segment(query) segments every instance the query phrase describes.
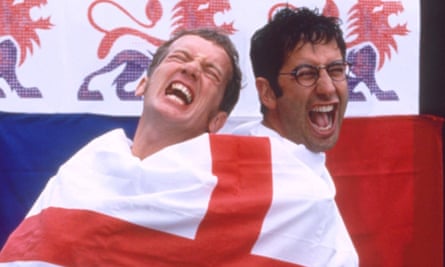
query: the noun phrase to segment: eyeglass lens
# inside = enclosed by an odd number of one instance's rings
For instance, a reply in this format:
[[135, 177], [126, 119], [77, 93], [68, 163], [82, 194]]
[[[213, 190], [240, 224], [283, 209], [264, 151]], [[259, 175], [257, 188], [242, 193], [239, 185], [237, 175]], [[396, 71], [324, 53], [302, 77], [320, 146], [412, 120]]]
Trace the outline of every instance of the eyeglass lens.
[[292, 73], [298, 83], [304, 86], [311, 86], [315, 84], [319, 78], [321, 69], [325, 69], [330, 77], [334, 81], [342, 81], [346, 78], [348, 70], [348, 64], [344, 62], [335, 62], [326, 66], [322, 66], [318, 67], [310, 65], [306, 65], [298, 66]]

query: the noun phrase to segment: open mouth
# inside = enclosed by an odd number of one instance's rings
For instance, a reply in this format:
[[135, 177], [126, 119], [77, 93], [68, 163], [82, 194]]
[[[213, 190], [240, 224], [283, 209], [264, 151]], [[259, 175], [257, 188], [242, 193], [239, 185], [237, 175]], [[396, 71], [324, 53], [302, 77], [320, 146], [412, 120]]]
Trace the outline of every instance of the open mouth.
[[181, 83], [175, 82], [170, 85], [167, 89], [165, 93], [165, 95], [169, 97], [171, 99], [179, 103], [184, 105], [188, 105], [192, 103], [193, 101], [193, 96], [191, 90], [183, 84]]
[[309, 113], [310, 120], [312, 124], [317, 130], [321, 131], [325, 131], [330, 130], [333, 126], [334, 119], [335, 117], [335, 106], [333, 105], [325, 105], [323, 106], [318, 106], [313, 108]]

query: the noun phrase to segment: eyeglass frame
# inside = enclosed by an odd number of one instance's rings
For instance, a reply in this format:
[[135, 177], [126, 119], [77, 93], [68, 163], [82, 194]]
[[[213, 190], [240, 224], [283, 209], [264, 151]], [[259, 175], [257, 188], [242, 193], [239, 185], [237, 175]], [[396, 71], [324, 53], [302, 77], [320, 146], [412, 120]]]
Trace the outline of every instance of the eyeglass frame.
[[[351, 63], [348, 62], [344, 60], [338, 60], [330, 63], [326, 65], [322, 65], [316, 66], [309, 64], [302, 64], [295, 67], [292, 71], [288, 72], [281, 72], [277, 74], [282, 75], [289, 75], [293, 76], [293, 77], [298, 84], [304, 87], [311, 87], [315, 85], [318, 81], [320, 77], [320, 73], [321, 69], [325, 69], [326, 70], [328, 75], [332, 81], [340, 82], [343, 81], [349, 77], [349, 75], [351, 67]], [[314, 80], [310, 85], [308, 84], [302, 84], [299, 80], [299, 76], [297, 76], [298, 72], [298, 71], [303, 68], [311, 68], [316, 71], [316, 75]], [[329, 68], [333, 66], [337, 66], [342, 64], [345, 68], [344, 75], [339, 79], [333, 78], [330, 73], [328, 69]]]

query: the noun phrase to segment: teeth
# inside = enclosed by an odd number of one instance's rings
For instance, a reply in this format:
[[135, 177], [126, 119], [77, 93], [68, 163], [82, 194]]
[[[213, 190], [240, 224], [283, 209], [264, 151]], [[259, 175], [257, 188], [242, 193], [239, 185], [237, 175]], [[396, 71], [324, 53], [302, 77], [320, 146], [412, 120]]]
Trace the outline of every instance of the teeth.
[[192, 99], [191, 94], [188, 89], [187, 87], [186, 87], [182, 84], [178, 83], [174, 83], [173, 85], [172, 83], [172, 89], [181, 91], [184, 95], [186, 97], [187, 103], [188, 104], [190, 103]]
[[321, 130], [321, 131], [330, 129], [333, 125], [333, 114], [331, 113], [334, 109], [334, 105], [326, 105], [322, 106], [318, 106], [313, 108], [310, 113], [310, 118], [314, 126]]
[[318, 106], [312, 109], [313, 112], [329, 112], [333, 111], [334, 107], [333, 105], [329, 105], [325, 106]]
[[176, 97], [180, 98], [185, 104], [190, 104], [192, 101], [192, 95], [188, 88], [184, 85], [180, 83], [174, 83], [171, 85], [171, 89], [167, 90], [167, 94], [173, 97], [173, 96]]
[[179, 104], [184, 104], [183, 100], [179, 98], [175, 95], [167, 95], [167, 97], [176, 102]]

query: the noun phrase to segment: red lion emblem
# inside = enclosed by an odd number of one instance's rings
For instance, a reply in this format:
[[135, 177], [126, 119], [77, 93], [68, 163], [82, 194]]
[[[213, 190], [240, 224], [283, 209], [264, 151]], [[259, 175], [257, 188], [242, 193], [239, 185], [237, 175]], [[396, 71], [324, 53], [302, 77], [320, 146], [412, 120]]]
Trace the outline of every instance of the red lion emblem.
[[[16, 68], [17, 60], [19, 65], [23, 64], [26, 58], [28, 52], [32, 54], [33, 50], [33, 43], [40, 45], [40, 40], [36, 31], [38, 29], [49, 29], [52, 25], [49, 18], [42, 18], [35, 20], [31, 19], [30, 12], [31, 8], [38, 7], [47, 3], [47, 0], [26, 0], [20, 3], [14, 3], [17, 1], [11, 0], [1, 2], [0, 17], [0, 37], [6, 36], [6, 40], [0, 42], [0, 78], [5, 79], [11, 90], [15, 90], [20, 97], [37, 98], [42, 97], [39, 89], [34, 87], [30, 88], [25, 88], [19, 81], [16, 75]], [[0, 97], [6, 97], [1, 88], [0, 89]], [[17, 44], [19, 47], [19, 53], [17, 50]]]
[[[386, 59], [391, 59], [392, 48], [397, 54], [398, 47], [394, 36], [403, 36], [408, 34], [407, 24], [391, 27], [388, 21], [389, 16], [405, 11], [400, 1], [364, 0], [359, 0], [356, 4], [352, 6], [348, 13], [348, 22], [346, 38], [352, 39], [347, 42], [348, 52], [347, 59], [352, 65], [351, 71], [353, 75], [348, 79], [349, 93], [349, 101], [365, 101], [366, 98], [362, 92], [354, 92], [354, 90], [360, 83], [364, 83], [372, 94], [379, 100], [384, 101], [395, 101], [399, 100], [397, 93], [393, 90], [382, 90], [378, 84], [375, 77], [375, 73], [383, 67]], [[333, 0], [327, 0], [323, 8], [322, 13], [327, 16], [339, 17], [339, 9]], [[280, 3], [273, 6], [269, 13], [269, 18], [273, 15], [276, 10], [285, 6], [296, 7], [286, 3]]]
[[[159, 0], [148, 0], [145, 7], [145, 15], [149, 23], [144, 23], [136, 18], [122, 6], [110, 0], [96, 0], [89, 6], [88, 13], [88, 18], [91, 24], [95, 29], [104, 34], [98, 48], [98, 56], [100, 59], [107, 57], [113, 44], [120, 38], [124, 36], [135, 36], [140, 38], [157, 47], [165, 41], [146, 33], [150, 30], [155, 27], [163, 15], [163, 9]], [[125, 50], [120, 52], [104, 67], [92, 73], [86, 77], [78, 92], [78, 99], [83, 100], [103, 100], [102, 94], [97, 90], [89, 90], [89, 84], [91, 79], [98, 75], [111, 71], [123, 64], [126, 66], [124, 70], [114, 81], [118, 97], [123, 100], [137, 100], [141, 98], [134, 96], [133, 92], [126, 91], [124, 87], [129, 82], [136, 80], [143, 74], [151, 60], [147, 55], [135, 50]], [[175, 5], [172, 10], [172, 27], [171, 34], [183, 29], [189, 29], [199, 27], [205, 27], [218, 28], [223, 30], [230, 34], [234, 33], [233, 23], [224, 23], [221, 25], [216, 25], [213, 18], [215, 14], [227, 12], [231, 7], [228, 0], [194, 0], [190, 1], [182, 0]], [[140, 30], [124, 26], [108, 30], [101, 27], [95, 19], [93, 15], [93, 10], [99, 5], [108, 5], [114, 7], [129, 18], [138, 25], [147, 30], [143, 32]]]
[[351, 41], [347, 43], [348, 47], [351, 48], [356, 45], [371, 42], [378, 51], [379, 59], [378, 69], [381, 69], [385, 62], [385, 58], [391, 59], [391, 48], [393, 48], [396, 53], [398, 51], [397, 44], [394, 37], [397, 35], [402, 36], [408, 34], [407, 24], [390, 27], [388, 20], [389, 16], [403, 12], [404, 8], [400, 1], [387, 1], [375, 0], [371, 1], [367, 0], [360, 0], [350, 9], [348, 21], [350, 23], [348, 27], [349, 31], [347, 37], [356, 37]]
[[349, 50], [348, 57], [348, 61], [352, 63], [351, 73], [355, 75], [349, 79], [350, 100], [357, 101], [365, 101], [365, 96], [360, 92], [354, 92], [355, 87], [360, 83], [364, 83], [372, 94], [379, 100], [384, 101], [398, 101], [399, 98], [395, 90], [385, 90], [381, 89], [376, 80], [375, 73], [383, 67], [386, 59], [391, 59], [391, 47], [397, 54], [398, 48], [395, 36], [403, 36], [408, 34], [407, 24], [391, 27], [388, 21], [390, 15], [396, 15], [404, 10], [403, 6], [400, 1], [360, 0], [350, 9], [348, 20], [349, 23], [347, 36], [353, 39], [347, 43]]

